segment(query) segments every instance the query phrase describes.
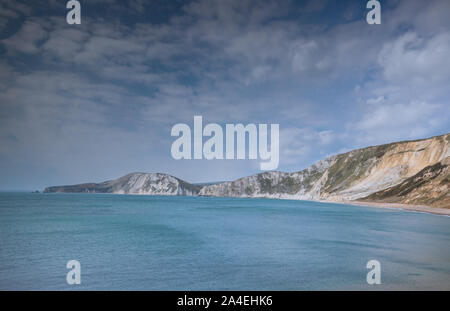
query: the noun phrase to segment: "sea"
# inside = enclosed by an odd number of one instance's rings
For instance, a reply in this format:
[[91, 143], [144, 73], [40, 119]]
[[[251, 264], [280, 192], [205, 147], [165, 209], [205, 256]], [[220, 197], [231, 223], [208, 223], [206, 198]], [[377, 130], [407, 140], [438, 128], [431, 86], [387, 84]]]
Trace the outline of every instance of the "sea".
[[[0, 290], [278, 290], [450, 290], [450, 217], [399, 210], [349, 205], [291, 200], [96, 194], [37, 194], [17, 193], [0, 193]], [[66, 264], [73, 259], [79, 262], [79, 284], [69, 284], [66, 276], [74, 270]], [[379, 284], [369, 284], [366, 276], [374, 271], [367, 263], [372, 260], [378, 261]]]

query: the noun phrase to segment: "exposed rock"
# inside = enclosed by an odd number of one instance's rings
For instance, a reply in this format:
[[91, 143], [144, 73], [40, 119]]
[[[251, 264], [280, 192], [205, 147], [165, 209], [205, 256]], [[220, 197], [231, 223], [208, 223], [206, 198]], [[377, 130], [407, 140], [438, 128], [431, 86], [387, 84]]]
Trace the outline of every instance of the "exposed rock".
[[447, 158], [433, 165], [428, 166], [415, 175], [405, 180], [397, 185], [372, 194], [359, 200], [363, 201], [389, 203], [420, 204], [429, 206], [446, 208], [450, 207], [450, 194], [449, 190], [450, 180], [450, 157]]
[[371, 194], [397, 185], [418, 173], [426, 167], [434, 164], [449, 156], [450, 134], [427, 139], [394, 143], [360, 149], [327, 158], [304, 170], [292, 173], [268, 172], [242, 178], [234, 181], [203, 187], [199, 194], [207, 196], [256, 197], [339, 201], [355, 200], [366, 197]]
[[309, 200], [348, 201], [357, 200], [419, 204], [450, 208], [448, 185], [449, 183], [448, 170], [450, 151], [450, 133], [426, 139], [400, 142], [354, 150], [324, 159], [304, 170], [292, 173], [280, 172], [268, 172], [241, 178], [231, 182], [225, 182], [207, 185], [193, 185], [167, 174], [153, 173], [133, 173], [114, 180], [101, 183], [90, 183], [78, 185], [45, 188], [45, 192], [79, 192], [158, 195], [193, 195], [227, 197], [256, 197]]
[[132, 173], [117, 179], [100, 183], [90, 183], [67, 186], [62, 186], [48, 187], [43, 191], [47, 193], [61, 192], [78, 193], [105, 193], [128, 194], [168, 195], [197, 195], [200, 189], [200, 187], [193, 185], [170, 175], [158, 173]]

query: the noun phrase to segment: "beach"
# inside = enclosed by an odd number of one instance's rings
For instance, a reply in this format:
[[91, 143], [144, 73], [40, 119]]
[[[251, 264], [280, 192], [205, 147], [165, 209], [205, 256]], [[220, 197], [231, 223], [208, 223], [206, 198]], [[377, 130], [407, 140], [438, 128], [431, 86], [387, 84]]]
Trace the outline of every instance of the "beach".
[[396, 209], [400, 209], [408, 211], [413, 211], [417, 212], [430, 213], [440, 215], [450, 216], [450, 209], [442, 208], [436, 208], [428, 206], [422, 205], [403, 204], [397, 203], [384, 203], [376, 202], [354, 201], [346, 201], [344, 202], [335, 202], [338, 203], [347, 204], [351, 205], [366, 206], [381, 208]]

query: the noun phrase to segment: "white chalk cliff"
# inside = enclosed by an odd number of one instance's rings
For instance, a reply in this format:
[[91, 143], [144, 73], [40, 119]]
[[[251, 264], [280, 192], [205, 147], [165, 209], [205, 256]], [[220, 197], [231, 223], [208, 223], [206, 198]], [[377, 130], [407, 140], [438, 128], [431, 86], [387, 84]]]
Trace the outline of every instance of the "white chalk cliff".
[[100, 183], [90, 183], [67, 186], [60, 186], [48, 187], [43, 191], [47, 193], [63, 192], [76, 193], [104, 193], [127, 194], [167, 195], [183, 195], [187, 196], [192, 195], [196, 195], [199, 191], [200, 187], [188, 183], [175, 177], [166, 174], [158, 173], [132, 173], [117, 179]]
[[255, 197], [289, 199], [339, 201], [362, 200], [422, 204], [433, 206], [450, 208], [449, 189], [449, 179], [450, 133], [426, 139], [393, 143], [359, 149], [327, 158], [301, 171], [289, 173], [283, 172], [266, 172], [246, 177], [230, 182], [226, 182], [200, 187], [166, 174], [133, 173], [111, 181], [70, 186], [48, 187], [44, 192], [83, 192], [156, 195], [192, 195], [226, 197]]

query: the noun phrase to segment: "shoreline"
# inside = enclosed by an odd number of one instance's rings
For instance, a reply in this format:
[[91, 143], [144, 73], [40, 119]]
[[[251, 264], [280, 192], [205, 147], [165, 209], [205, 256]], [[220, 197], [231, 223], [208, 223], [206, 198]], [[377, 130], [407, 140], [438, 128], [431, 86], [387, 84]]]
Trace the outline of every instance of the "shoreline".
[[[252, 197], [244, 196], [246, 197], [236, 197], [232, 196], [228, 197], [215, 196], [201, 195], [189, 195], [167, 194], [155, 194], [133, 193], [94, 193], [86, 193], [89, 194], [95, 194], [130, 195], [169, 196], [204, 197], [228, 198], [267, 199], [283, 200], [306, 201], [318, 202], [325, 203], [329, 203], [344, 204], [358, 206], [371, 207], [389, 209], [396, 209], [413, 212], [418, 212], [450, 217], [450, 209], [442, 208], [436, 208], [428, 206], [422, 205], [418, 205], [398, 203], [387, 203], [375, 202], [357, 201], [359, 200], [351, 201], [344, 201], [322, 200], [302, 200], [297, 198], [285, 197], [258, 196]], [[66, 192], [54, 192], [57, 193], [68, 193]], [[43, 192], [41, 194], [47, 194], [49, 193]]]
[[[359, 206], [374, 207], [378, 208], [391, 209], [396, 209], [413, 212], [417, 212], [433, 214], [443, 216], [450, 216], [450, 209], [440, 208], [436, 208], [428, 206], [422, 205], [417, 205], [397, 203], [389, 203], [371, 202], [359, 201], [349, 201], [333, 202], [334, 203], [338, 203]], [[333, 201], [325, 201], [327, 202], [331, 202]]]

